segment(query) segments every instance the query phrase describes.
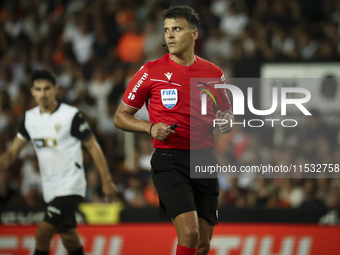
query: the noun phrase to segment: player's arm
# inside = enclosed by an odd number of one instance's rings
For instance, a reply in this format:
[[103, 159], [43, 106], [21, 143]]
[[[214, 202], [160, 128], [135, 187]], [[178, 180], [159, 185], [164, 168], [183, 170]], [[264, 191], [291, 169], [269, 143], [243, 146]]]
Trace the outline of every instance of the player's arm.
[[26, 141], [18, 137], [16, 137], [13, 142], [9, 149], [1, 155], [0, 160], [0, 171], [4, 171], [8, 169], [10, 165], [12, 165], [18, 157], [19, 154], [22, 149], [27, 143], [29, 141]]
[[175, 132], [169, 128], [171, 127], [165, 123], [160, 122], [158, 123], [154, 123], [136, 118], [134, 115], [138, 110], [131, 107], [127, 106], [122, 102], [116, 112], [114, 119], [114, 124], [116, 127], [125, 131], [136, 132], [143, 132], [148, 133], [155, 139], [162, 140], [166, 139], [169, 134]]
[[[222, 104], [219, 108], [216, 113], [216, 118], [220, 119], [224, 119], [227, 120], [225, 124], [218, 125], [219, 129], [222, 133], [228, 133], [232, 131], [232, 127], [231, 123], [235, 123], [235, 118], [233, 114], [232, 109], [231, 103], [228, 96], [228, 91], [225, 87], [225, 89], [218, 89], [217, 92], [220, 96]], [[219, 67], [220, 82], [222, 83], [226, 83], [226, 80], [222, 70]]]
[[116, 127], [125, 131], [136, 132], [146, 132], [148, 133], [152, 124], [151, 122], [143, 120], [138, 119], [133, 115], [139, 110], [128, 106], [123, 103], [121, 103], [116, 112], [114, 118], [114, 124]]
[[116, 195], [116, 187], [112, 181], [107, 162], [104, 155], [102, 150], [95, 137], [92, 133], [87, 140], [83, 141], [83, 144], [87, 149], [91, 155], [99, 171], [103, 185], [102, 189], [104, 194], [108, 198], [109, 202], [113, 201]]
[[114, 120], [114, 124], [116, 127], [125, 131], [136, 132], [141, 132], [150, 134], [154, 139], [162, 140], [166, 139], [169, 134], [175, 132], [169, 128], [171, 127], [163, 122], [157, 123], [152, 123], [148, 121], [138, 119], [133, 115], [142, 107], [149, 95], [150, 83], [149, 75], [150, 75], [148, 64], [144, 64], [135, 74], [132, 78], [125, 92], [123, 97], [123, 101], [118, 108], [115, 115]]
[[112, 181], [109, 171], [107, 163], [101, 148], [98, 143], [95, 137], [92, 133], [91, 129], [87, 122], [86, 122], [82, 113], [78, 112], [74, 116], [71, 127], [71, 135], [77, 138], [82, 141], [82, 143], [87, 149], [91, 155], [100, 173], [103, 185], [102, 189], [103, 192], [110, 202], [112, 202], [116, 194], [116, 188]]

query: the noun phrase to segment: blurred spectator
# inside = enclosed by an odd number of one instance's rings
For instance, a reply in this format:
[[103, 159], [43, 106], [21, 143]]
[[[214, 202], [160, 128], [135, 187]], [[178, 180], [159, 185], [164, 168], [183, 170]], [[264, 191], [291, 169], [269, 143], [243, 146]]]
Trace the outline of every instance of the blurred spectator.
[[23, 24], [22, 20], [18, 18], [16, 14], [13, 12], [9, 12], [8, 15], [8, 17], [4, 25], [4, 28], [7, 34], [13, 39], [14, 39], [18, 38], [23, 28]]
[[327, 204], [330, 209], [339, 209], [340, 207], [340, 189], [339, 187], [335, 187], [331, 189], [330, 196]]
[[135, 176], [131, 176], [130, 178], [129, 176], [127, 183], [127, 187], [123, 194], [124, 198], [129, 206], [136, 208], [137, 207], [144, 207], [147, 205], [145, 199], [144, 200], [144, 195], [142, 187], [142, 183], [141, 179]]
[[24, 162], [21, 168], [22, 177], [21, 192], [24, 196], [27, 196], [31, 189], [36, 190], [41, 197], [42, 199], [42, 185], [39, 167], [37, 158], [35, 156], [34, 158], [26, 160]]
[[152, 142], [149, 135], [141, 135], [140, 137], [139, 135], [138, 146], [138, 164], [139, 166], [142, 170], [151, 171], [151, 165], [150, 163], [152, 155], [154, 150], [151, 142]]
[[86, 193], [85, 197], [86, 201], [91, 202], [103, 202], [103, 198], [101, 190], [101, 184], [99, 172], [96, 169], [90, 168], [86, 173], [87, 184]]
[[279, 191], [277, 190], [275, 190], [270, 196], [268, 199], [268, 201], [266, 203], [266, 208], [270, 209], [277, 208], [289, 208], [290, 206], [291, 205], [287, 202], [280, 199], [279, 195]]
[[209, 33], [211, 33], [210, 37], [207, 39], [203, 45], [203, 51], [204, 55], [208, 60], [212, 61], [216, 59], [217, 58], [228, 58], [232, 56], [232, 44], [228, 38], [228, 37], [223, 35], [221, 31], [217, 28], [215, 28]]
[[245, 198], [246, 190], [242, 189], [238, 187], [238, 179], [234, 178], [230, 178], [229, 181], [230, 185], [229, 189], [225, 192], [225, 203], [228, 205], [234, 205], [238, 207], [242, 207], [245, 206], [246, 203]]
[[317, 199], [319, 199], [325, 203], [323, 204], [327, 204], [328, 202], [329, 197], [330, 193], [330, 179], [324, 178], [320, 178], [316, 179], [316, 193], [315, 195]]
[[235, 4], [231, 4], [228, 9], [227, 12], [222, 15], [221, 20], [220, 27], [221, 31], [222, 31], [232, 38], [236, 38], [241, 34], [243, 29], [245, 28], [248, 23], [248, 16], [242, 11], [238, 10], [238, 9]]
[[149, 178], [147, 182], [147, 184], [145, 188], [144, 189], [144, 196], [145, 200], [148, 205], [148, 206], [153, 207], [158, 207], [159, 205], [159, 198], [158, 193], [154, 186], [152, 178]]
[[280, 186], [279, 196], [281, 200], [282, 200], [289, 204], [292, 208], [296, 208], [300, 206], [304, 200], [305, 199], [305, 195], [304, 191], [293, 183], [292, 179], [281, 179]]
[[[8, 67], [4, 69], [3, 69], [0, 74], [0, 89], [2, 90], [6, 90], [8, 93], [11, 99], [11, 100], [16, 101], [18, 97], [19, 91], [19, 85], [13, 81], [13, 77], [11, 69]], [[8, 54], [6, 57], [10, 57]]]
[[317, 51], [319, 45], [317, 41], [312, 39], [305, 31], [299, 31], [297, 34], [298, 42], [300, 51], [300, 55], [303, 60], [311, 60], [315, 55]]
[[148, 21], [146, 24], [145, 31], [145, 38], [144, 49], [145, 61], [152, 61], [161, 57], [164, 55], [164, 49], [161, 45], [165, 43], [165, 40], [163, 34], [157, 29], [157, 25], [156, 22], [152, 21]]
[[97, 104], [97, 110], [98, 112], [105, 111], [105, 110], [107, 106], [107, 102], [108, 96], [114, 85], [113, 81], [108, 77], [107, 76], [104, 71], [101, 67], [98, 67], [93, 74], [92, 79], [92, 80], [89, 85], [88, 89], [91, 96], [96, 100]]
[[304, 189], [305, 195], [306, 197], [304, 201], [300, 206], [299, 208], [304, 209], [308, 209], [313, 210], [322, 209], [326, 208], [326, 207], [322, 200], [318, 199], [315, 194], [316, 190], [315, 185], [315, 180], [313, 179], [306, 179], [304, 183]]
[[118, 41], [117, 48], [117, 54], [122, 62], [125, 63], [136, 63], [140, 61], [141, 61], [144, 51], [143, 53], [145, 42], [145, 35], [141, 29], [141, 25], [136, 21], [134, 21], [131, 25], [130, 29], [121, 36]]
[[10, 181], [10, 175], [9, 171], [2, 172], [1, 170], [0, 175], [0, 206], [23, 206], [26, 204], [24, 199], [21, 195], [20, 192], [14, 183]]

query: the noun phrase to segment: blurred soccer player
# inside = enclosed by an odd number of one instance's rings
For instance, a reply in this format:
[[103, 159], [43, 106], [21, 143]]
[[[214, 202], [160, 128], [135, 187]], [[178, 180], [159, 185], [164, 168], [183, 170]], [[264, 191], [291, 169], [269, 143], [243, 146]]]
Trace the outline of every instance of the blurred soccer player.
[[38, 158], [42, 181], [44, 199], [47, 205], [43, 221], [39, 225], [36, 232], [36, 249], [34, 255], [44, 255], [49, 254], [50, 241], [55, 233], [59, 233], [64, 246], [70, 255], [84, 254], [76, 228], [75, 210], [85, 195], [86, 181], [84, 172], [81, 145], [83, 143], [92, 156], [99, 170], [103, 184], [102, 189], [109, 201], [113, 200], [117, 190], [111, 179], [107, 164], [102, 151], [83, 116], [76, 108], [63, 103], [56, 102], [56, 94], [55, 77], [49, 72], [45, 70], [39, 70], [32, 73], [31, 92], [38, 106], [26, 112], [23, 120], [20, 124], [18, 133], [8, 151], [0, 157], [0, 171], [5, 171], [17, 158], [20, 151], [28, 142], [32, 141]]
[[[151, 160], [153, 181], [160, 197], [160, 211], [167, 214], [172, 220], [177, 232], [178, 240], [176, 255], [208, 254], [214, 227], [217, 223], [217, 201], [219, 190], [217, 178], [211, 179], [190, 179], [190, 152], [194, 158], [214, 164], [218, 163], [213, 153], [213, 128], [212, 124], [216, 114], [217, 118], [229, 120], [228, 123], [219, 126], [220, 131], [226, 133], [231, 131], [230, 120], [234, 119], [229, 100], [225, 91], [220, 89], [218, 92], [222, 103], [215, 109], [211, 100], [207, 102], [209, 109], [214, 109], [213, 114], [207, 115], [204, 122], [202, 116], [190, 116], [190, 104], [195, 109], [201, 109], [200, 90], [196, 84], [191, 88], [190, 78], [218, 78], [217, 84], [225, 81], [222, 70], [213, 64], [194, 55], [194, 49], [195, 41], [198, 37], [198, 29], [199, 21], [198, 14], [190, 7], [181, 6], [168, 8], [163, 14], [165, 38], [168, 49], [170, 53], [157, 60], [147, 63], [134, 75], [125, 92], [123, 100], [116, 113], [114, 123], [117, 127], [127, 131], [148, 133], [152, 136], [154, 145], [156, 149]], [[140, 120], [133, 116], [141, 107], [146, 102], [151, 122]], [[173, 124], [178, 124], [176, 131], [169, 128]], [[213, 87], [204, 84], [207, 91]], [[191, 90], [194, 96], [194, 101], [190, 96]], [[194, 125], [190, 125], [190, 121], [194, 121]]]

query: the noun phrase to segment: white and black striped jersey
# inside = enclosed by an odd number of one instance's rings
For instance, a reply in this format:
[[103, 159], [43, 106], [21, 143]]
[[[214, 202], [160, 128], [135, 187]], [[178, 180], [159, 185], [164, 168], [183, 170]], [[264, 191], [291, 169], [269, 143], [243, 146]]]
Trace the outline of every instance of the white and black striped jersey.
[[92, 132], [89, 126], [77, 108], [61, 103], [54, 113], [41, 113], [38, 106], [26, 112], [23, 120], [20, 124], [17, 136], [26, 141], [31, 140], [34, 146], [38, 158], [42, 182], [44, 200], [48, 203], [58, 196], [77, 195], [85, 196], [86, 182], [83, 164], [83, 159], [82, 155], [81, 142], [89, 138]]

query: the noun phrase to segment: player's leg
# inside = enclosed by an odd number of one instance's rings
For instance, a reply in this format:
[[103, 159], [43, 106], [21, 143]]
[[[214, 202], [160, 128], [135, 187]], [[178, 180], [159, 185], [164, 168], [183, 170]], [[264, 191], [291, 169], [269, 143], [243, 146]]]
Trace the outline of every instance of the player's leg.
[[39, 225], [36, 231], [35, 239], [36, 241], [36, 248], [34, 254], [35, 255], [45, 255], [49, 254], [50, 242], [53, 236], [57, 231], [57, 228], [51, 224], [45, 221], [42, 221]]
[[81, 245], [78, 233], [76, 228], [70, 228], [59, 233], [60, 237], [65, 248], [68, 252], [71, 255], [84, 255], [83, 249]]
[[47, 204], [47, 205], [43, 222], [38, 227], [36, 235], [36, 251], [33, 255], [47, 255], [49, 251], [50, 243], [54, 233], [60, 232], [65, 232], [65, 230], [72, 229], [76, 227], [75, 211], [78, 205], [83, 199], [82, 196], [74, 195], [67, 196], [57, 197]]
[[207, 255], [210, 249], [210, 241], [211, 241], [214, 229], [214, 225], [212, 225], [205, 220], [205, 219], [200, 217], [199, 219], [198, 217], [199, 223], [199, 236], [200, 236], [198, 248], [197, 255]]
[[[195, 204], [197, 211], [199, 222], [200, 238], [198, 250], [197, 255], [204, 255], [209, 253], [210, 247], [210, 242], [212, 238], [214, 227], [217, 223], [218, 213], [218, 198], [220, 190], [217, 176], [210, 176], [215, 178], [209, 178], [191, 179], [191, 184], [193, 188]], [[194, 156], [196, 162], [201, 165], [212, 166], [218, 164], [216, 157], [215, 157], [212, 152], [206, 155], [202, 156]]]
[[196, 211], [192, 211], [184, 213], [183, 213], [177, 216], [173, 221], [174, 226], [175, 226], [178, 238], [178, 244], [185, 247], [192, 248], [196, 248], [198, 247], [199, 235], [199, 223], [197, 213]]
[[152, 169], [152, 176], [156, 190], [158, 191], [160, 199], [160, 213], [164, 215], [165, 213], [172, 219], [177, 232], [179, 242], [177, 247], [176, 254], [179, 255], [196, 255], [199, 237], [198, 222], [198, 218], [194, 201], [193, 191], [190, 182], [190, 178], [188, 169], [189, 159], [189, 152], [185, 155], [181, 152], [162, 150], [157, 149], [153, 156], [151, 161]]

